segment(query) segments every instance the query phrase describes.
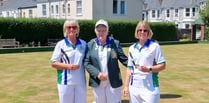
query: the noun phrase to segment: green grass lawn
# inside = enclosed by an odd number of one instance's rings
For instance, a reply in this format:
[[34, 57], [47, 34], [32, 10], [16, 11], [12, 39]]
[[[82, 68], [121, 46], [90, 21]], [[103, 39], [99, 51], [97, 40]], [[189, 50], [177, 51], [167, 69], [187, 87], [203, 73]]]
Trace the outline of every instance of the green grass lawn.
[[[56, 84], [56, 70], [53, 68], [51, 68], [49, 60], [53, 52], [34, 52], [32, 53], [22, 53], [4, 54], [0, 54], [0, 65], [1, 63], [0, 72], [0, 103], [58, 103], [57, 89]], [[159, 78], [161, 91], [161, 96], [160, 103], [209, 103], [209, 44], [185, 44], [183, 45], [165, 45], [161, 46], [165, 57], [167, 61], [167, 65], [166, 69], [159, 74]], [[91, 103], [93, 100], [91, 89], [88, 85], [87, 88], [87, 103]], [[121, 66], [122, 73], [123, 79], [125, 76], [125, 67]], [[123, 103], [128, 103], [128, 98], [123, 98]], [[124, 48], [125, 53], [127, 53], [128, 48]]]

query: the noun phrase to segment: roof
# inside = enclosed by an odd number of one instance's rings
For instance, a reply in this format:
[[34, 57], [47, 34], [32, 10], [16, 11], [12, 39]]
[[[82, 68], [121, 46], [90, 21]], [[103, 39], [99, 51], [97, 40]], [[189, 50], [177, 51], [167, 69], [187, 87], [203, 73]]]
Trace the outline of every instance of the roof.
[[199, 25], [205, 24], [204, 23], [202, 19], [197, 19], [193, 22], [196, 24], [200, 24]]
[[6, 0], [8, 1], [4, 2], [3, 6], [0, 6], [0, 11], [7, 10], [14, 10], [19, 8], [32, 7], [36, 6], [37, 5], [36, 0]]
[[[184, 7], [182, 8], [189, 7], [195, 7], [199, 6], [199, 2], [201, 1], [197, 0], [153, 0], [153, 1], [148, 3], [148, 5], [147, 9], [153, 9], [168, 8], [179, 8]], [[159, 2], [162, 1], [162, 3]]]

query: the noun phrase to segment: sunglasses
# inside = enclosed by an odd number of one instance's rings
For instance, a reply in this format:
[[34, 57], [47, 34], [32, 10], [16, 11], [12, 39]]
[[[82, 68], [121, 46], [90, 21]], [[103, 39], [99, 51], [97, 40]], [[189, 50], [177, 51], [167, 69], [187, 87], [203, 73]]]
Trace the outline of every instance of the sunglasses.
[[148, 30], [144, 29], [145, 30], [139, 29], [138, 28], [137, 32], [143, 32], [141, 31], [146, 32], [148, 32]]
[[68, 29], [72, 29], [71, 28], [75, 30], [76, 28], [77, 30], [77, 26], [67, 26]]

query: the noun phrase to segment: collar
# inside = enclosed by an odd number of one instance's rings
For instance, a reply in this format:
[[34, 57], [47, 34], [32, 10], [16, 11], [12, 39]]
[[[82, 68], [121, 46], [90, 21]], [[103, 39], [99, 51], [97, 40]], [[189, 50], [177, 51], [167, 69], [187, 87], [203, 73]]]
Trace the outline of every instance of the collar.
[[105, 46], [110, 44], [111, 38], [108, 36], [106, 39], [106, 43], [103, 45], [102, 46], [98, 38], [95, 39], [97, 40], [95, 40], [97, 45], [100, 46], [106, 47]]
[[148, 47], [149, 47], [151, 43], [151, 40], [149, 38], [140, 49], [138, 45], [139, 41], [136, 42], [134, 46], [134, 48], [138, 49], [140, 52], [143, 48]]
[[67, 38], [65, 37], [64, 39], [67, 46], [69, 47], [73, 47], [75, 49], [77, 45], [81, 44], [81, 42], [79, 38], [77, 36], [76, 40], [76, 44], [75, 45], [71, 44]]

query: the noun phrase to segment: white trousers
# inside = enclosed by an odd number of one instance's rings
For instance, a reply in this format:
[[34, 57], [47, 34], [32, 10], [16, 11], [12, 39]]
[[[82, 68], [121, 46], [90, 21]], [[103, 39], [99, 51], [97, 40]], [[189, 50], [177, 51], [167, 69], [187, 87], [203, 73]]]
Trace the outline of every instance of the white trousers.
[[104, 83], [106, 84], [101, 83], [99, 87], [94, 87], [92, 88], [95, 101], [93, 102], [98, 103], [121, 103], [121, 87], [116, 88], [112, 88], [110, 84], [111, 83]]
[[79, 85], [67, 85], [57, 84], [59, 97], [59, 103], [86, 103], [86, 87], [84, 84], [83, 86]]
[[145, 87], [135, 87], [131, 85], [129, 85], [129, 95], [130, 103], [159, 103], [160, 97], [160, 92], [159, 87], [154, 87], [154, 89], [155, 90], [151, 91]]

